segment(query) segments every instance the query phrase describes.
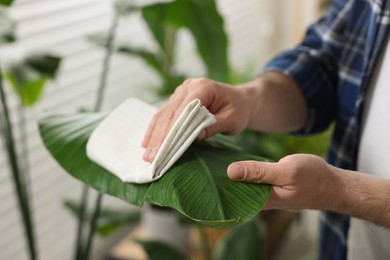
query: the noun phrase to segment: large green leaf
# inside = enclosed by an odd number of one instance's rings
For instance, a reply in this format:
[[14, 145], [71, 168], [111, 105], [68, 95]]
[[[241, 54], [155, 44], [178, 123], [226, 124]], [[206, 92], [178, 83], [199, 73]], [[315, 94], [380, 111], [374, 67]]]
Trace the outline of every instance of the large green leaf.
[[164, 77], [163, 64], [160, 58], [155, 54], [147, 50], [142, 49], [128, 46], [121, 46], [118, 48], [118, 52], [121, 53], [129, 55], [136, 56], [144, 60], [144, 62], [157, 72], [157, 73], [163, 77]]
[[52, 155], [67, 172], [100, 192], [112, 195], [138, 206], [142, 206], [145, 201], [158, 205], [171, 207], [194, 220], [207, 225], [217, 227], [227, 227], [248, 221], [258, 213], [268, 198], [270, 191], [270, 186], [235, 182], [230, 180], [226, 174], [226, 169], [231, 162], [241, 160], [266, 160], [259, 157], [243, 153], [235, 149], [227, 147], [219, 147], [205, 143], [194, 143], [160, 180], [147, 184], [134, 184], [121, 182], [118, 178], [89, 160], [86, 155], [85, 147], [90, 134], [103, 118], [103, 114], [78, 114], [76, 115], [50, 115], [43, 117], [40, 121], [40, 133], [46, 146]]
[[192, 34], [196, 43], [198, 52], [207, 68], [209, 76], [212, 79], [220, 81], [226, 81], [228, 77], [228, 69], [227, 48], [228, 42], [224, 27], [223, 19], [216, 8], [215, 1], [183, 0], [178, 0], [171, 3], [166, 18], [168, 22], [178, 27], [187, 28]]
[[255, 218], [250, 221], [246, 223], [236, 227], [226, 236], [222, 240], [218, 245], [214, 252], [215, 260], [234, 260], [238, 259], [243, 260], [262, 259], [263, 251], [263, 247], [266, 230], [264, 225], [259, 219]]
[[228, 77], [228, 69], [227, 48], [228, 42], [226, 33], [224, 29], [223, 19], [216, 8], [215, 1], [181, 0], [177, 0], [173, 2], [153, 4], [142, 8], [143, 16], [156, 41], [160, 45], [163, 50], [165, 49], [166, 39], [165, 31], [168, 27], [185, 28], [189, 30], [193, 36], [196, 43], [196, 47], [208, 71], [208, 77], [215, 80], [222, 81], [226, 81]]
[[157, 3], [145, 6], [141, 8], [143, 17], [152, 35], [162, 50], [166, 50], [166, 39], [165, 41], [166, 33], [165, 29], [167, 25], [165, 21], [166, 21], [166, 15], [171, 4], [172, 3]]

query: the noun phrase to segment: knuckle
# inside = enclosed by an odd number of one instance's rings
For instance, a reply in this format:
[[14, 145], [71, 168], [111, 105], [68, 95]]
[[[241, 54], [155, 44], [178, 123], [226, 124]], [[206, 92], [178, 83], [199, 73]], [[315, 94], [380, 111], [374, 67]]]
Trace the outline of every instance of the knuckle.
[[252, 182], [261, 182], [263, 181], [266, 174], [266, 168], [264, 167], [260, 167], [258, 163], [254, 161], [250, 161], [245, 167], [246, 168], [245, 173], [245, 179], [246, 179]]
[[210, 79], [203, 77], [199, 78], [193, 79], [192, 84], [197, 88], [202, 88], [210, 86], [212, 82]]
[[183, 82], [182, 84], [175, 88], [174, 93], [174, 95], [170, 95], [172, 96], [168, 99], [171, 99], [169, 100], [174, 99], [183, 92], [185, 92], [186, 89], [189, 84], [190, 83], [187, 83]]
[[292, 173], [299, 172], [301, 166], [298, 159], [298, 155], [294, 154], [293, 155], [289, 155], [283, 158], [279, 161], [282, 166], [285, 166], [286, 169], [288, 169], [288, 171]]
[[194, 83], [195, 82], [198, 84], [204, 84], [209, 82], [210, 80], [204, 77], [202, 77], [194, 79]]
[[191, 84], [193, 81], [193, 79], [191, 78], [189, 78], [185, 80], [184, 81], [182, 85], [184, 86], [187, 86]]

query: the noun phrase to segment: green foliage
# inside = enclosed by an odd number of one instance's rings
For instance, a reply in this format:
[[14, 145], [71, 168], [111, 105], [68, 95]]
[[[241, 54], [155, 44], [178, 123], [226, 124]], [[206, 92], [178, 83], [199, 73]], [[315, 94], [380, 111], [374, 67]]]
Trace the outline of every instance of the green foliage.
[[[120, 8], [116, 8], [117, 12], [123, 12], [121, 10], [127, 10], [126, 15], [138, 10], [140, 11], [149, 31], [153, 37], [157, 47], [156, 51], [142, 48], [137, 48], [127, 44], [118, 47], [117, 51], [123, 54], [137, 57], [144, 61], [157, 74], [161, 81], [160, 87], [157, 94], [161, 96], [166, 96], [173, 93], [174, 89], [182, 83], [188, 76], [177, 73], [174, 68], [176, 41], [177, 34], [179, 30], [184, 29], [188, 30], [194, 38], [196, 45], [196, 49], [207, 70], [207, 76], [212, 79], [222, 81], [227, 81], [229, 72], [228, 67], [227, 48], [228, 42], [226, 34], [224, 30], [223, 18], [218, 12], [214, 0], [205, 1], [185, 0], [177, 0], [169, 2], [162, 2], [140, 7], [133, 7], [125, 3]], [[99, 34], [88, 38], [94, 43], [101, 47], [107, 47], [107, 37], [103, 34]]]
[[284, 134], [271, 134], [261, 133], [250, 130], [247, 130], [236, 136], [237, 143], [247, 152], [253, 154], [259, 154], [275, 161], [277, 161], [283, 157], [290, 154], [301, 153], [307, 153], [314, 154], [325, 157], [329, 142], [331, 131], [329, 129], [326, 133], [309, 136], [300, 136]]
[[[1, 99], [0, 120], [0, 134], [4, 141], [10, 169], [11, 175], [15, 189], [16, 196], [18, 201], [25, 233], [25, 237], [30, 259], [36, 259], [37, 255], [34, 231], [35, 230], [31, 216], [31, 208], [29, 198], [28, 165], [25, 159], [28, 153], [26, 149], [25, 140], [26, 136], [24, 127], [24, 123], [25, 118], [22, 118], [21, 123], [22, 139], [21, 140], [22, 145], [20, 151], [18, 151], [16, 142], [14, 136], [14, 130], [10, 120], [7, 102], [3, 84], [3, 78], [7, 78], [12, 87], [20, 97], [21, 104], [25, 106], [29, 106], [36, 102], [41, 94], [47, 77], [55, 76], [55, 73], [50, 74], [46, 74], [48, 68], [53, 67], [53, 58], [47, 67], [44, 63], [49, 56], [46, 56], [44, 60], [34, 59], [30, 60], [28, 58], [21, 62], [12, 66], [9, 70], [4, 72], [0, 69], [0, 95]], [[15, 42], [15, 36], [14, 30], [15, 26], [14, 22], [8, 18], [4, 12], [0, 12], [0, 45]], [[2, 0], [0, 5], [10, 6], [13, 1]], [[60, 60], [56, 58], [58, 61], [57, 66], [50, 72], [56, 72]]]
[[225, 173], [229, 164], [238, 160], [257, 160], [264, 161], [265, 159], [244, 153], [232, 148], [215, 146], [205, 143], [194, 143], [168, 172], [165, 176], [158, 181], [146, 184], [123, 183], [118, 178], [89, 160], [86, 155], [85, 148], [90, 134], [103, 118], [101, 114], [79, 114], [67, 116], [45, 116], [40, 121], [40, 132], [44, 143], [52, 155], [68, 173], [92, 187], [101, 192], [115, 196], [137, 206], [142, 206], [145, 201], [158, 205], [171, 207], [198, 222], [207, 225], [217, 227], [228, 227], [243, 223], [254, 217], [260, 210], [268, 198], [270, 191], [270, 186], [236, 182], [230, 180]]
[[61, 59], [58, 57], [46, 54], [42, 54], [40, 55], [35, 55], [27, 57], [22, 61], [11, 66], [5, 73], [6, 78], [9, 82], [13, 89], [18, 95], [21, 101], [21, 104], [26, 107], [34, 105], [40, 98], [48, 78], [54, 78], [58, 69]]
[[26, 177], [19, 164], [20, 160], [17, 152], [13, 126], [10, 119], [10, 114], [3, 84], [3, 75], [0, 67], [0, 103], [1, 107], [0, 112], [0, 133], [4, 143], [6, 153], [8, 158], [8, 162], [11, 173], [12, 180], [15, 187], [15, 191], [19, 206], [26, 236], [26, 242], [28, 246], [30, 259], [35, 260], [37, 255], [34, 235], [34, 227], [32, 222], [28, 192], [28, 182], [26, 182]]
[[[140, 223], [140, 214], [139, 210], [120, 210], [105, 208], [101, 210], [101, 211], [98, 217], [96, 227], [96, 231], [99, 235], [104, 236], [108, 236], [116, 232], [120, 228], [127, 225], [134, 225]], [[74, 215], [77, 217], [80, 213], [81, 209], [81, 204], [78, 202], [70, 200], [66, 200], [64, 203], [65, 207]], [[93, 212], [86, 212], [84, 222], [88, 223], [92, 220], [93, 216]]]
[[186, 28], [191, 32], [197, 45], [197, 49], [207, 69], [209, 78], [215, 80], [225, 82], [228, 78], [227, 42], [227, 37], [224, 28], [223, 17], [219, 14], [214, 1], [178, 0], [172, 3], [168, 11], [167, 20], [178, 28]]
[[263, 251], [264, 240], [266, 233], [266, 229], [263, 223], [259, 219], [255, 218], [250, 221], [246, 223], [236, 227], [232, 229], [232, 231], [221, 240], [214, 252], [215, 260], [234, 260], [239, 259], [243, 260], [262, 259]]
[[147, 255], [149, 260], [184, 260], [187, 258], [179, 252], [174, 248], [162, 242], [158, 241], [143, 241], [137, 240], [136, 242], [140, 244], [143, 248], [145, 251]]
[[58, 57], [53, 55], [42, 53], [44, 54], [36, 54], [26, 57], [25, 62], [26, 65], [37, 72], [38, 73], [42, 75], [44, 75], [50, 78], [55, 78], [60, 64], [61, 59]]
[[119, 54], [120, 53], [137, 56], [143, 60], [146, 64], [150, 66], [151, 69], [155, 70], [160, 76], [164, 77], [164, 72], [162, 64], [161, 57], [158, 57], [157, 55], [150, 51], [138, 48], [134, 48], [127, 46], [123, 46], [119, 48], [118, 49]]
[[14, 42], [15, 40], [15, 25], [13, 21], [8, 17], [4, 11], [0, 11], [0, 45], [1, 45]]
[[13, 1], [14, 0], [0, 0], [0, 5], [7, 6], [7, 7], [12, 5]]
[[23, 106], [31, 106], [36, 103], [39, 99], [42, 93], [47, 78], [43, 76], [37, 75], [32, 75], [27, 72], [23, 67], [19, 66], [14, 66], [7, 72], [6, 77], [13, 89], [18, 95], [20, 99]]
[[[234, 227], [226, 236], [221, 239], [215, 248], [208, 248], [213, 252], [208, 252], [215, 257], [204, 255], [204, 259], [227, 260], [234, 260], [238, 259], [243, 260], [262, 259], [263, 255], [263, 248], [266, 231], [264, 224], [256, 217], [248, 222]], [[171, 259], [185, 259], [187, 258], [175, 249], [168, 245], [158, 241], [136, 241], [142, 245], [150, 260]], [[200, 242], [206, 242], [207, 237], [201, 237], [204, 239]], [[202, 253], [206, 255], [206, 252]]]

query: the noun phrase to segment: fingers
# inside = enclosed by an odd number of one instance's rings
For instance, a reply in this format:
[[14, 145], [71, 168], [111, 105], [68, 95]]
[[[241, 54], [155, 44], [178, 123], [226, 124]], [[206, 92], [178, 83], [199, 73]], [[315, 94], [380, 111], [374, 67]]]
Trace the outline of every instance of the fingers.
[[227, 85], [203, 78], [186, 80], [182, 85], [178, 87], [168, 101], [156, 114], [152, 120], [142, 143], [142, 145], [145, 149], [145, 153], [143, 157], [144, 161], [152, 162], [157, 154], [158, 150], [174, 123], [188, 104], [195, 99], [199, 99], [202, 105], [206, 107], [209, 111], [215, 115], [217, 123], [205, 129], [198, 135], [198, 140], [205, 139], [218, 133], [235, 134], [243, 130], [247, 126], [248, 116], [244, 108], [245, 104], [244, 97], [231, 87]]
[[[181, 112], [184, 108], [182, 104], [178, 105], [177, 99], [173, 101], [169, 102], [163, 107], [155, 114], [144, 138], [142, 145], [145, 149], [145, 153], [143, 157], [144, 161], [152, 162], [156, 155], [160, 147], [168, 133], [170, 129], [179, 116]], [[180, 107], [175, 110], [171, 107]]]
[[[143, 157], [144, 161], [152, 162], [169, 131], [186, 106], [193, 100], [197, 98], [200, 99], [201, 103], [206, 106], [210, 99], [211, 92], [201, 87], [212, 82], [206, 79], [189, 79], [176, 89], [174, 94], [169, 99], [165, 105], [156, 113], [151, 122], [141, 145], [145, 148], [145, 153]], [[190, 89], [196, 85], [198, 87], [193, 89], [195, 90]]]
[[281, 179], [281, 171], [278, 163], [261, 162], [253, 161], [242, 161], [233, 163], [228, 167], [227, 172], [230, 179], [237, 181], [241, 181], [253, 183], [262, 183], [276, 185], [281, 185], [280, 181]]
[[237, 126], [238, 118], [243, 117], [235, 112], [237, 111], [232, 111], [235, 109], [229, 109], [225, 107], [224, 108], [224, 109], [213, 111], [216, 119], [217, 123], [214, 124], [204, 129], [203, 130], [199, 135], [197, 139], [198, 140], [203, 140], [213, 136], [220, 133], [228, 135], [234, 135], [239, 133], [239, 132], [244, 129], [237, 128]]
[[170, 129], [172, 123], [174, 119], [175, 113], [170, 110], [161, 110], [161, 112], [158, 112], [153, 118], [149, 128], [147, 132], [142, 145], [146, 148], [143, 158], [145, 161], [152, 162], [157, 154], [158, 150]]

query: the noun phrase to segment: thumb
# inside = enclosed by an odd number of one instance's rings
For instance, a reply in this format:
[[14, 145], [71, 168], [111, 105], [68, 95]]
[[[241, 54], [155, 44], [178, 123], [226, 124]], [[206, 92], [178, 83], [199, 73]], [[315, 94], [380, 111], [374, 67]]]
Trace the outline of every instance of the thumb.
[[241, 161], [230, 164], [227, 170], [228, 177], [233, 180], [254, 183], [264, 183], [269, 184], [278, 185], [278, 181], [281, 177], [280, 173], [281, 173], [278, 163], [263, 162], [253, 161]]

